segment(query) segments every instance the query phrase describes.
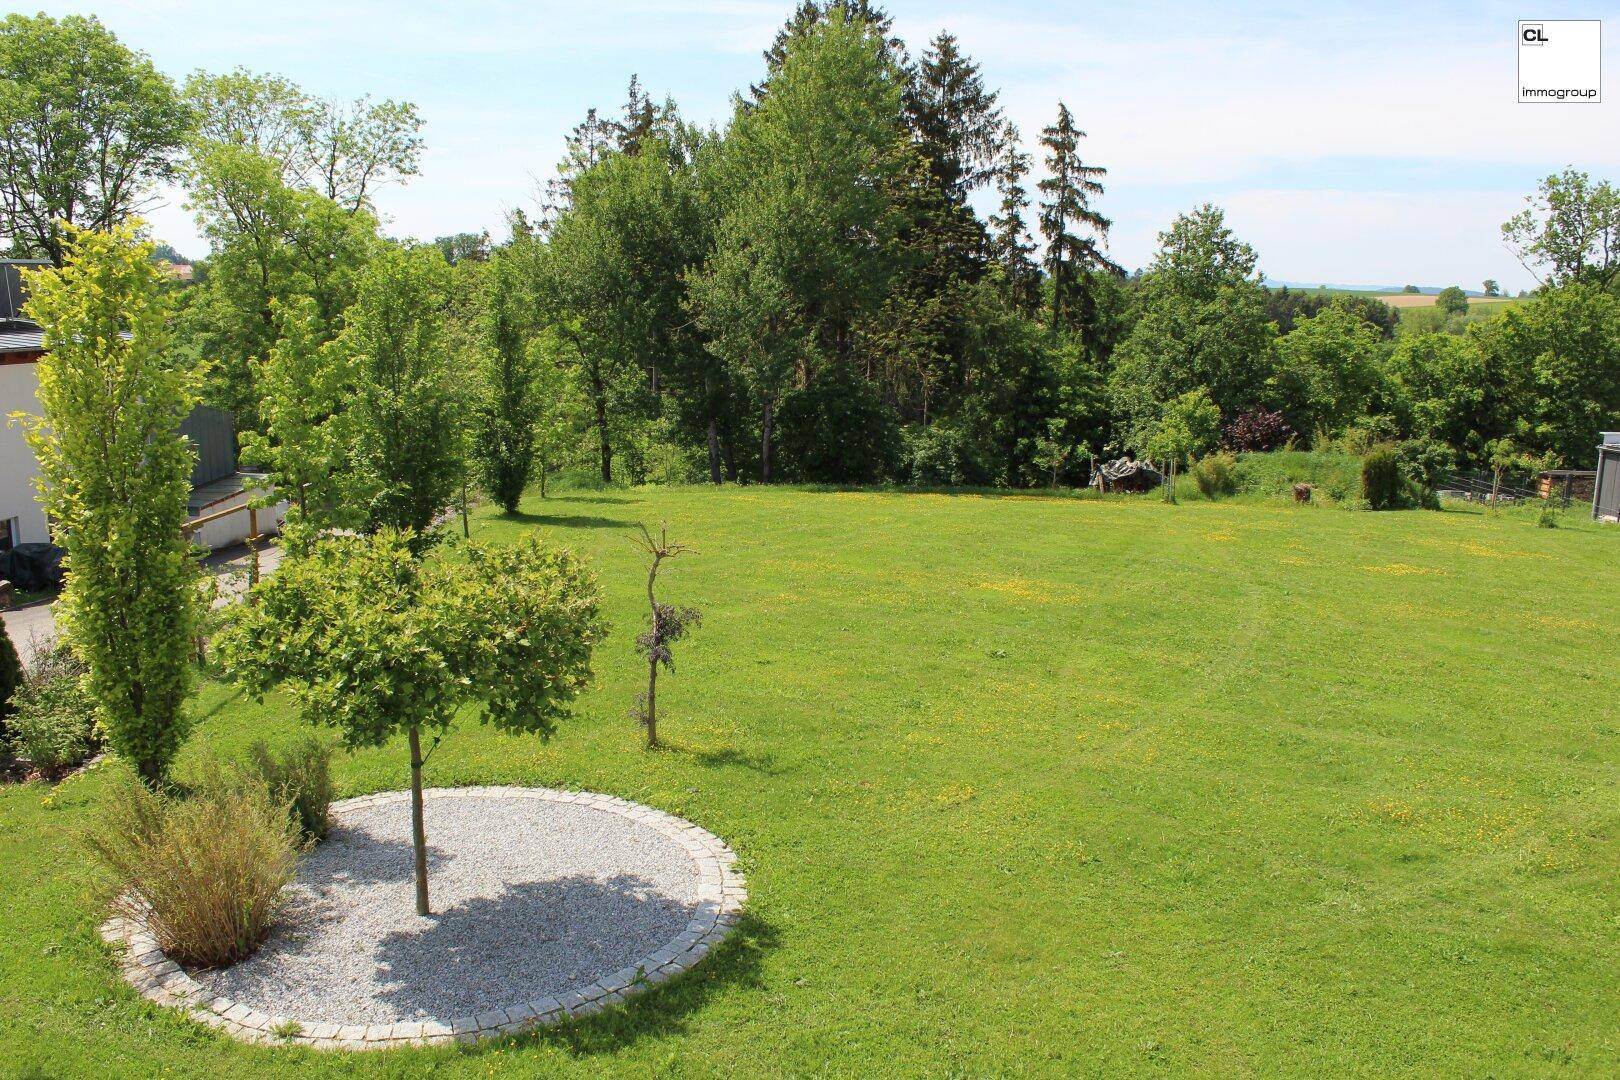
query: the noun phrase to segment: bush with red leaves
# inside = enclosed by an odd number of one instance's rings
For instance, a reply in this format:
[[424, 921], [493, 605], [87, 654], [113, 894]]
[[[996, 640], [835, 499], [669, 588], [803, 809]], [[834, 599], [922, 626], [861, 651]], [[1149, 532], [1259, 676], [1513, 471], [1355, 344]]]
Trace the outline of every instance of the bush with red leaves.
[[1236, 415], [1224, 425], [1221, 438], [1222, 448], [1238, 452], [1260, 452], [1274, 450], [1284, 445], [1295, 434], [1280, 412], [1257, 409], [1251, 409]]

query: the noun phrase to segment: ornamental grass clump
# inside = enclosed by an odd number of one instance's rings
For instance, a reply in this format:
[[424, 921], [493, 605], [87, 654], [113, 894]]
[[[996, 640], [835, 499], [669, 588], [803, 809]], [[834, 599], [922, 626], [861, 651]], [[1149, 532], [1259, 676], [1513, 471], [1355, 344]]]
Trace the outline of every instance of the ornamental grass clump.
[[1232, 454], [1224, 451], [1217, 451], [1198, 460], [1191, 469], [1192, 476], [1201, 494], [1207, 499], [1214, 500], [1220, 497], [1234, 494], [1237, 488], [1236, 477], [1237, 458]]
[[332, 746], [328, 741], [311, 732], [275, 752], [262, 739], [250, 746], [243, 760], [232, 767], [237, 784], [263, 784], [277, 803], [285, 806], [302, 839], [307, 842], [318, 842], [325, 839], [330, 827], [330, 807], [333, 791], [330, 769]]
[[206, 783], [185, 798], [151, 792], [127, 772], [119, 770], [86, 840], [91, 851], [116, 880], [120, 891], [113, 907], [119, 914], [148, 928], [168, 958], [187, 965], [210, 967], [228, 965], [251, 955], [267, 936], [282, 905], [284, 887], [292, 880], [300, 847], [298, 831], [285, 805], [277, 802], [263, 782]]

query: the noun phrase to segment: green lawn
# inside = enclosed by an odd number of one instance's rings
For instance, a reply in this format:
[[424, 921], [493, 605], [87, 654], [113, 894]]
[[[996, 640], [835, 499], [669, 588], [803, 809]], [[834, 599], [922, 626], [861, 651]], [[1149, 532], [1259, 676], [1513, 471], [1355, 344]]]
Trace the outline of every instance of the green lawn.
[[[725, 488], [616, 492], [530, 500], [520, 522], [480, 511], [475, 531], [498, 540], [535, 528], [594, 555], [615, 629], [597, 662], [599, 684], [551, 745], [461, 726], [430, 763], [430, 784], [554, 784], [614, 793], [686, 816], [730, 841], [749, 877], [751, 913], [729, 945], [691, 975], [585, 1025], [480, 1048], [345, 1055], [243, 1046], [144, 1002], [123, 986], [94, 934], [103, 899], [74, 840], [101, 780], [0, 789], [0, 1074], [27, 1076], [452, 1076], [1054, 1075], [1185, 1072], [1219, 1075], [1615, 1075], [1620, 1063], [1620, 733], [1620, 531], [1579, 523], [1538, 530], [1525, 515], [1461, 511], [1374, 514], [1273, 502], [1207, 503]], [[670, 601], [701, 604], [706, 619], [659, 690], [668, 750], [646, 753], [626, 713], [643, 672], [631, 651], [644, 581], [628, 527], [661, 519], [702, 549], [662, 577]], [[190, 754], [295, 731], [283, 702], [253, 705], [209, 684]], [[402, 746], [342, 760], [342, 795], [404, 786]]]

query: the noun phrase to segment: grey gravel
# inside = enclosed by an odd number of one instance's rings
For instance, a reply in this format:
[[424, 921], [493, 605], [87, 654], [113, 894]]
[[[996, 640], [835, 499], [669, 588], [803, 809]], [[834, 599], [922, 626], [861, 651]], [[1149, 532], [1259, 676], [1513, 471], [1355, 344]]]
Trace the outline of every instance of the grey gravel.
[[327, 840], [302, 859], [282, 921], [255, 955], [229, 968], [191, 973], [210, 991], [270, 1015], [353, 1025], [432, 1020], [443, 1022], [541, 997], [560, 997], [634, 964], [685, 931], [698, 906], [699, 876], [694, 860], [679, 844], [650, 826], [604, 810], [508, 794], [425, 801], [432, 917], [415, 915], [408, 804], [401, 802], [345, 810]]

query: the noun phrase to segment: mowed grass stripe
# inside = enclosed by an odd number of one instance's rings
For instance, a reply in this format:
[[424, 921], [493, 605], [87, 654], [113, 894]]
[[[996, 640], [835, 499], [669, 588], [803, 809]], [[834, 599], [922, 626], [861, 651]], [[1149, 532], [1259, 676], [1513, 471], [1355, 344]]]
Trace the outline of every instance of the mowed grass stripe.
[[[730, 841], [749, 875], [752, 913], [735, 947], [623, 1013], [495, 1051], [336, 1059], [234, 1046], [128, 999], [88, 936], [98, 900], [70, 837], [98, 787], [93, 774], [47, 796], [38, 786], [0, 793], [0, 863], [27, 899], [0, 914], [0, 948], [17, 960], [0, 977], [1, 1032], [20, 1057], [90, 1069], [116, 1061], [198, 1075], [396, 1075], [432, 1065], [449, 1075], [1063, 1075], [1183, 1070], [1217, 1075], [1604, 1072], [1615, 1060], [1619, 676], [1594, 659], [1617, 632], [1620, 534], [1589, 527], [1538, 530], [1524, 517], [1467, 512], [1372, 514], [1271, 502], [1161, 504], [1154, 500], [745, 488], [579, 493], [526, 502], [518, 521], [482, 509], [474, 527], [497, 542], [536, 528], [593, 554], [614, 626], [579, 714], [550, 745], [460, 725], [431, 763], [432, 783], [547, 783], [610, 791], [688, 817]], [[644, 671], [631, 648], [646, 597], [629, 527], [661, 520], [701, 550], [660, 576], [667, 600], [701, 605], [705, 618], [659, 691], [668, 751], [645, 753], [626, 711]], [[212, 684], [189, 756], [295, 731], [284, 701], [253, 705]], [[402, 751], [392, 746], [343, 760], [342, 795], [401, 786]]]

